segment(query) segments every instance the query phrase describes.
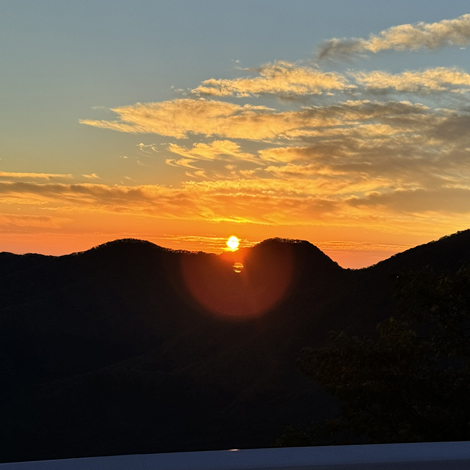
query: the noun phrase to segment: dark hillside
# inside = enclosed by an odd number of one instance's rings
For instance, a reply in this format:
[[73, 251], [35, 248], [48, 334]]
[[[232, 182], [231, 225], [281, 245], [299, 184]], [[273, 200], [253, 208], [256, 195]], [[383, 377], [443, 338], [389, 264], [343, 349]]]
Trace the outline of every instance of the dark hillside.
[[437, 271], [443, 271], [454, 272], [464, 263], [470, 262], [470, 230], [464, 230], [429, 243], [415, 247], [381, 262], [374, 266], [366, 269], [376, 272], [384, 272], [403, 269], [418, 270], [428, 265], [433, 267]]
[[[219, 255], [171, 251], [139, 240], [117, 240], [85, 252], [59, 257], [0, 253], [0, 379], [2, 384], [0, 414], [0, 461], [119, 454], [269, 446], [288, 424], [302, 425], [333, 414], [336, 404], [322, 393], [298, 369], [295, 362], [301, 347], [324, 345], [332, 328], [361, 334], [374, 333], [376, 323], [393, 313], [395, 304], [390, 292], [390, 276], [398, 270], [430, 264], [437, 269], [456, 269], [461, 261], [470, 261], [469, 231], [402, 253], [367, 270], [344, 270], [309, 242], [269, 239], [252, 248]], [[234, 263], [243, 265], [236, 273]]]

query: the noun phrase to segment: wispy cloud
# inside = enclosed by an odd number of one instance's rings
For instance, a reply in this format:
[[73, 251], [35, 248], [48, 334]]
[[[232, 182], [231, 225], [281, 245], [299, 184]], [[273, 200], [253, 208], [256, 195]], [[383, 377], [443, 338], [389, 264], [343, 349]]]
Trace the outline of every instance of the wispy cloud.
[[[230, 140], [216, 140], [209, 143], [195, 143], [189, 147], [170, 143], [168, 151], [182, 158], [166, 158], [166, 164], [195, 171], [185, 173], [190, 178], [212, 179], [213, 186], [195, 186], [183, 183], [184, 191], [178, 195], [189, 199], [192, 208], [189, 212], [179, 209], [180, 214], [206, 214], [216, 220], [223, 218], [224, 211], [233, 211], [254, 196], [258, 203], [265, 194], [282, 191], [284, 196], [298, 194], [297, 188], [305, 188], [296, 198], [298, 204], [302, 197], [309, 198], [320, 214], [326, 211], [337, 211], [346, 198], [353, 197], [366, 200], [369, 193], [389, 194], [398, 191], [422, 190], [435, 191], [442, 187], [459, 184], [466, 175], [470, 177], [470, 170], [467, 163], [470, 145], [470, 137], [467, 131], [470, 125], [470, 115], [465, 111], [434, 108], [407, 101], [381, 101], [357, 100], [337, 103], [333, 105], [305, 107], [297, 111], [279, 112], [263, 108], [261, 119], [257, 120], [251, 115], [245, 118], [244, 126], [250, 127], [257, 123], [256, 136], [271, 137], [272, 123], [285, 132], [277, 135], [277, 146], [259, 150], [257, 154], [244, 151], [240, 145]], [[210, 120], [215, 119], [219, 128], [228, 134], [240, 132], [232, 127], [232, 116], [193, 116], [193, 130], [211, 127]], [[255, 163], [257, 167], [236, 169], [233, 165], [222, 166], [217, 170], [200, 167], [201, 163], [216, 160], [235, 162]], [[267, 208], [255, 216], [246, 204], [247, 220], [257, 220], [266, 223], [287, 219], [273, 216], [274, 210]], [[133, 190], [115, 188], [106, 190], [109, 197], [116, 197], [124, 191], [126, 200], [132, 200]], [[153, 212], [153, 197], [146, 197], [155, 190], [148, 187], [142, 192], [146, 195], [143, 206], [148, 213]], [[213, 185], [224, 180], [235, 193], [221, 195], [222, 187]], [[160, 186], [159, 194], [176, 201], [175, 191], [169, 193]], [[204, 203], [207, 187], [218, 193], [218, 199], [211, 196]], [[243, 140], [249, 140], [254, 136], [247, 131]], [[189, 188], [198, 189], [195, 195], [188, 195]], [[170, 207], [166, 206], [161, 213], [170, 215]], [[234, 218], [243, 220], [241, 209]], [[212, 106], [213, 102], [203, 100], [204, 105]], [[196, 123], [196, 119], [203, 119], [203, 124]], [[222, 199], [227, 206], [223, 209]], [[234, 198], [241, 190], [240, 197]], [[279, 146], [280, 141], [287, 145]]]
[[[407, 180], [401, 182], [393, 177], [380, 175], [381, 167], [380, 163], [371, 173], [344, 170], [341, 175], [330, 172], [331, 168], [313, 163], [293, 167], [291, 163], [272, 172], [269, 166], [264, 176], [253, 175], [238, 179], [219, 179], [183, 182], [179, 187], [152, 185], [135, 186], [94, 184], [66, 184], [22, 182], [0, 182], [0, 201], [4, 206], [21, 204], [53, 211], [62, 215], [77, 213], [92, 214], [121, 214], [131, 216], [213, 223], [224, 222], [270, 226], [303, 226], [367, 227], [373, 224], [375, 230], [414, 233], [423, 231], [426, 226], [429, 231], [436, 230], [436, 221], [447, 226], [459, 227], [463, 215], [470, 216], [470, 188], [459, 187], [450, 181], [431, 182]], [[14, 217], [7, 220], [0, 218], [4, 223], [36, 227], [48, 227], [62, 222], [39, 218], [24, 219]], [[426, 214], [433, 214], [436, 219], [423, 218]], [[387, 165], [393, 166], [394, 162], [386, 164], [382, 162], [385, 174]]]
[[221, 159], [233, 161], [246, 161], [259, 163], [259, 159], [249, 153], [243, 151], [239, 145], [234, 142], [227, 140], [216, 140], [207, 144], [205, 143], [196, 143], [190, 148], [185, 147], [175, 144], [170, 144], [168, 148], [170, 152], [174, 153], [195, 161], [199, 160], [208, 161], [221, 160]]
[[0, 179], [44, 179], [48, 180], [61, 179], [70, 179], [74, 177], [70, 174], [66, 174], [44, 173], [20, 172], [8, 172], [0, 171]]
[[58, 228], [64, 225], [68, 220], [63, 218], [58, 217], [44, 216], [24, 215], [14, 214], [4, 214], [0, 213], [0, 224], [3, 228], [8, 227], [25, 227], [54, 228]]
[[313, 156], [308, 147], [296, 147], [276, 147], [268, 149], [260, 150], [259, 153], [261, 160], [265, 162], [288, 163], [300, 160], [305, 160], [309, 157]]
[[209, 79], [204, 81], [196, 88], [192, 90], [192, 94], [214, 96], [231, 96], [244, 97], [263, 94], [292, 95], [298, 95], [319, 94], [326, 91], [335, 90], [343, 90], [351, 86], [343, 75], [335, 72], [325, 72], [310, 67], [297, 65], [283, 61], [279, 61], [272, 64], [265, 64], [255, 71], [260, 75], [255, 77], [232, 79]]
[[470, 74], [455, 68], [438, 67], [421, 71], [407, 71], [397, 74], [391, 74], [382, 71], [362, 72], [358, 72], [351, 74], [355, 79], [358, 84], [363, 85], [373, 90], [393, 89], [400, 92], [415, 93], [449, 92], [462, 92], [461, 86], [466, 91], [470, 91]]
[[470, 42], [470, 14], [466, 14], [457, 18], [433, 23], [427, 23], [421, 22], [413, 24], [405, 24], [392, 27], [382, 31], [378, 34], [371, 34], [367, 39], [361, 38], [345, 38], [341, 39], [335, 38], [326, 41], [318, 47], [318, 55], [320, 59], [350, 59], [359, 54], [370, 53], [375, 53], [385, 50], [394, 50], [398, 51], [424, 49], [436, 49], [448, 46], [467, 46]]
[[[159, 185], [136, 186], [82, 185], [55, 185], [7, 186], [5, 197], [47, 199], [52, 204], [89, 210], [123, 212], [155, 217], [216, 222], [223, 221], [270, 225], [299, 225], [374, 226], [374, 230], [409, 230], [418, 219], [420, 227], [431, 227], [430, 214], [452, 227], [470, 215], [469, 195], [470, 165], [470, 111], [465, 96], [470, 90], [470, 74], [466, 70], [453, 67], [436, 67], [392, 73], [381, 70], [349, 70], [345, 72], [326, 72], [312, 64], [278, 61], [245, 71], [246, 77], [234, 79], [207, 79], [194, 88], [190, 98], [137, 104], [113, 108], [115, 120], [81, 120], [84, 125], [137, 134], [146, 133], [186, 140], [159, 144], [138, 144], [139, 154], [179, 168], [180, 184], [172, 188]], [[333, 39], [320, 45], [320, 55], [325, 58], [350, 58], [356, 55], [390, 49], [397, 50], [434, 49], [450, 45], [470, 44], [470, 14], [451, 20], [395, 26], [364, 39]]]
[[188, 137], [192, 134], [250, 140], [268, 140], [291, 139], [309, 135], [318, 128], [351, 124], [356, 125], [360, 120], [375, 121], [394, 115], [403, 116], [422, 115], [428, 113], [428, 107], [410, 102], [372, 102], [368, 100], [348, 101], [328, 106], [317, 106], [305, 107], [299, 110], [278, 112], [273, 109], [262, 106], [242, 105], [202, 99], [197, 100], [181, 99], [159, 103], [149, 103], [112, 109], [119, 115], [119, 121], [97, 121], [81, 120], [82, 124], [124, 132], [161, 134], [179, 138]]
[[470, 187], [464, 188], [441, 187], [436, 189], [423, 189], [403, 190], [386, 193], [372, 193], [364, 197], [351, 199], [349, 202], [352, 206], [359, 207], [371, 206], [382, 207], [401, 213], [439, 213], [470, 214]]
[[[96, 127], [134, 133], [151, 133], [178, 138], [185, 138], [192, 134], [227, 136], [235, 138], [242, 138], [247, 134], [255, 138], [264, 138], [265, 132], [258, 135], [255, 129], [250, 129], [253, 120], [260, 119], [274, 110], [263, 106], [254, 106], [250, 105], [240, 106], [235, 104], [203, 99], [196, 100], [192, 99], [178, 99], [159, 103], [138, 103], [134, 105], [111, 109], [119, 116], [119, 120], [113, 121], [80, 120], [80, 123]], [[276, 135], [274, 130], [271, 135]]]
[[303, 223], [314, 215], [318, 217], [335, 210], [336, 202], [319, 197], [312, 193], [306, 196], [305, 191], [288, 191], [283, 181], [252, 180], [253, 181], [220, 181], [186, 182], [179, 188], [152, 185], [133, 187], [90, 184], [73, 184], [0, 183], [0, 197], [4, 203], [29, 200], [30, 204], [38, 204], [51, 206], [65, 210], [124, 212], [173, 219], [204, 220], [214, 222], [226, 221], [267, 224], [288, 223]]
[[93, 174], [83, 174], [82, 176], [87, 179], [102, 179], [95, 173], [91, 173]]
[[187, 158], [177, 159], [166, 159], [165, 162], [166, 164], [171, 166], [189, 168], [198, 170], [199, 168], [191, 164], [197, 160], [193, 159]]

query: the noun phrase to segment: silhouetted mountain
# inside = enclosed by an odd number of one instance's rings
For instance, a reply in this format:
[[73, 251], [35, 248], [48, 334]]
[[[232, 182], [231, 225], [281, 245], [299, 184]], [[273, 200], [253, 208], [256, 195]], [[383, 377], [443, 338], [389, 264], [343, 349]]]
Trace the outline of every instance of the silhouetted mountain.
[[395, 302], [390, 292], [390, 277], [401, 270], [431, 265], [437, 270], [455, 271], [464, 262], [470, 262], [470, 231], [465, 231], [429, 244], [417, 247], [363, 270], [344, 270], [312, 244], [304, 241], [269, 239], [253, 247], [220, 255], [173, 251], [139, 240], [117, 240], [84, 252], [59, 257], [0, 253], [0, 378], [2, 385], [0, 392], [0, 461], [7, 461], [132, 453], [256, 447], [269, 446], [288, 424], [304, 425], [313, 420], [321, 420], [335, 412], [336, 404], [296, 369], [296, 359], [302, 347], [325, 345], [330, 329], [374, 335], [376, 323], [393, 313]]

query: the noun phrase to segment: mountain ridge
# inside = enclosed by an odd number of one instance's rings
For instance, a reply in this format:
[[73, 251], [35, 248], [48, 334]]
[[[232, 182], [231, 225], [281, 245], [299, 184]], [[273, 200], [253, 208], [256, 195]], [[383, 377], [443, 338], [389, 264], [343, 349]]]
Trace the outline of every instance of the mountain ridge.
[[[0, 461], [137, 453], [269, 446], [288, 424], [301, 425], [333, 415], [338, 405], [297, 369], [296, 360], [302, 347], [327, 345], [329, 330], [344, 330], [351, 334], [374, 335], [376, 324], [393, 314], [396, 303], [389, 286], [395, 272], [430, 265], [440, 271], [454, 272], [463, 262], [470, 262], [470, 230], [408, 250], [370, 267], [358, 270], [344, 269], [309, 242], [270, 238], [254, 247], [221, 254], [169, 250], [149, 242], [132, 239], [115, 240], [86, 251], [57, 257], [0, 253], [0, 363], [1, 397]], [[244, 264], [240, 273], [232, 269], [235, 262]]]
[[[85, 250], [62, 255], [50, 255], [35, 253], [18, 254], [4, 251], [0, 253], [0, 268], [10, 261], [41, 259], [53, 259], [80, 256], [125, 246], [143, 246], [163, 252], [179, 254], [183, 253], [190, 254], [199, 254], [223, 256], [232, 251], [226, 250], [220, 253], [209, 253], [199, 250], [188, 250], [167, 248], [149, 241], [135, 238], [123, 238], [109, 241], [95, 246]], [[416, 246], [395, 254], [370, 266], [359, 268], [341, 268], [355, 271], [369, 269], [375, 266], [383, 264], [404, 256], [409, 253], [424, 250], [428, 250], [437, 243], [452, 243], [458, 238], [468, 238], [470, 243], [470, 229], [466, 229], [452, 234], [443, 236], [438, 239]], [[259, 242], [252, 246], [241, 248], [236, 251], [241, 251], [250, 250], [254, 248], [259, 249], [271, 244], [287, 244], [312, 248], [339, 266], [337, 262], [333, 260], [314, 244], [306, 240], [277, 237], [272, 237]]]

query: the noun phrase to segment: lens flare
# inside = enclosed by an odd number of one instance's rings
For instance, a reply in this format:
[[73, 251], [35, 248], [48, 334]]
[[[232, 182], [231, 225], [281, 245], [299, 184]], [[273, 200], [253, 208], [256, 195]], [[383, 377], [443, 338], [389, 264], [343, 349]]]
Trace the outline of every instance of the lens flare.
[[238, 274], [241, 273], [244, 267], [244, 265], [240, 262], [235, 262], [233, 266], [233, 268], [234, 272]]
[[297, 260], [291, 244], [274, 242], [259, 245], [246, 251], [228, 250], [220, 255], [200, 253], [188, 253], [181, 257], [181, 274], [184, 287], [184, 296], [191, 305], [198, 305], [203, 311], [219, 317], [234, 320], [246, 320], [258, 317], [275, 308], [288, 296], [296, 274], [301, 269], [297, 265]]
[[227, 247], [231, 250], [234, 251], [238, 249], [239, 245], [239, 241], [238, 237], [234, 236], [230, 236], [226, 243]]

